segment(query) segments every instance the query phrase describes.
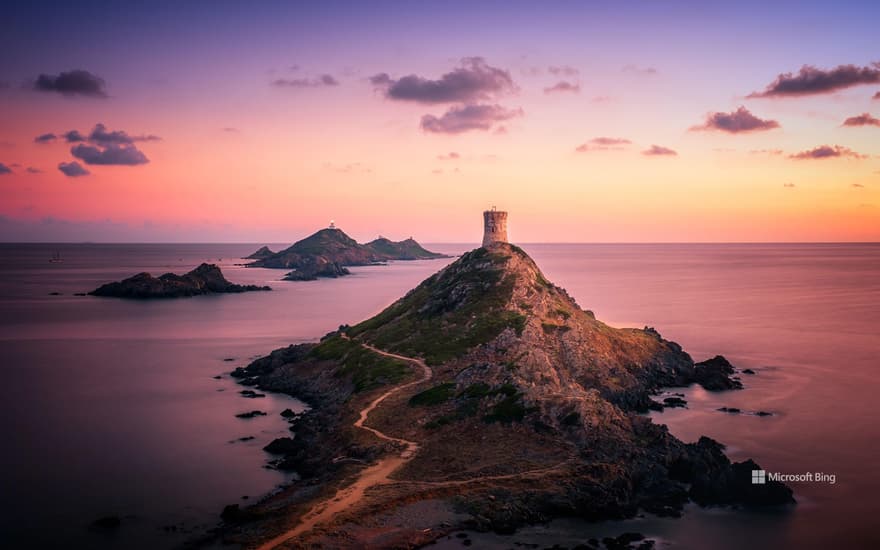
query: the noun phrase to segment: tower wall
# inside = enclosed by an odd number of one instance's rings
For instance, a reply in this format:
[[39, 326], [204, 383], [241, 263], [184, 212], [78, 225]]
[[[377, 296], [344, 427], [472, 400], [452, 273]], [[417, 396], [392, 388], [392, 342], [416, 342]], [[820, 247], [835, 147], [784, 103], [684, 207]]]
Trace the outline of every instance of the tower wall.
[[492, 210], [488, 210], [483, 212], [484, 220], [484, 233], [482, 246], [485, 247], [497, 242], [508, 243], [507, 230], [507, 212]]

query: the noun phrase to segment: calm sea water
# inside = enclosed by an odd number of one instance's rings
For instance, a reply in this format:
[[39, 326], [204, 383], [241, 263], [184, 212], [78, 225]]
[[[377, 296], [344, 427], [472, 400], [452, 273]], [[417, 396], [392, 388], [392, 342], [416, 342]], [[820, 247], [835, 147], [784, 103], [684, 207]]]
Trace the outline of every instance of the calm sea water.
[[[314, 339], [343, 323], [353, 323], [376, 313], [449, 260], [399, 262], [383, 267], [355, 268], [353, 277], [304, 283], [278, 281], [283, 271], [242, 268], [238, 258], [255, 250], [258, 245], [0, 245], [0, 348], [5, 386], [0, 408], [2, 512], [0, 522], [1, 539], [13, 547], [159, 548], [172, 546], [214, 524], [223, 505], [262, 495], [286, 480], [282, 474], [264, 468], [267, 457], [261, 447], [287, 430], [278, 412], [303, 405], [284, 396], [245, 400], [226, 373], [275, 347]], [[548, 276], [604, 321], [617, 326], [653, 326], [699, 359], [719, 353], [759, 374], [745, 377], [746, 391], [712, 394], [693, 388], [686, 392], [691, 407], [653, 415], [677, 436], [690, 441], [704, 434], [726, 443], [732, 459], [754, 458], [771, 472], [834, 474], [837, 483], [791, 483], [800, 504], [788, 515], [690, 509], [683, 520], [639, 519], [601, 526], [566, 520], [526, 529], [511, 537], [471, 534], [478, 547], [507, 548], [516, 542], [579, 543], [590, 536], [639, 530], [675, 548], [774, 548], [867, 547], [880, 545], [873, 520], [880, 512], [880, 428], [875, 405], [880, 347], [880, 245], [840, 245], [524, 245]], [[274, 292], [141, 302], [73, 296], [138, 272], [185, 272], [204, 260], [218, 263], [233, 282], [272, 285]], [[108, 514], [123, 517], [122, 527], [110, 534], [88, 529], [90, 522]], [[716, 412], [721, 405], [775, 413], [765, 418]], [[270, 415], [243, 421], [234, 414], [257, 408]], [[435, 250], [459, 254], [468, 245], [432, 245]], [[57, 250], [64, 262], [47, 262]]]

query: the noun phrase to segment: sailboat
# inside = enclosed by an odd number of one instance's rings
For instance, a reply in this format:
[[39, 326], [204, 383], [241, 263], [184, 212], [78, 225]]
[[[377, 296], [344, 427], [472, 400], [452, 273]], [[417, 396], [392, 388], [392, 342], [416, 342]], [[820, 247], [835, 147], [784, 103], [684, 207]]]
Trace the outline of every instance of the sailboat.
[[58, 251], [57, 250], [49, 260], [50, 263], [60, 263], [63, 261]]

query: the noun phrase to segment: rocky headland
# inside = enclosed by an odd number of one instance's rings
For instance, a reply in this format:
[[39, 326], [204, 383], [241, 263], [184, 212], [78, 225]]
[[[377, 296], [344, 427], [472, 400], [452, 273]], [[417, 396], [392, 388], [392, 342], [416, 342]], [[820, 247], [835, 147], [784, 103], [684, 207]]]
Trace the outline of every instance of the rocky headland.
[[399, 242], [395, 242], [381, 237], [366, 244], [360, 244], [339, 229], [331, 227], [323, 229], [295, 243], [286, 249], [273, 254], [267, 247], [263, 247], [247, 258], [256, 260], [247, 266], [291, 270], [283, 279], [295, 281], [315, 280], [320, 277], [334, 278], [350, 274], [346, 266], [358, 266], [379, 264], [391, 260], [410, 260], [444, 258], [448, 256], [426, 250], [411, 238]]
[[652, 329], [617, 329], [600, 322], [542, 274], [531, 258], [515, 245], [496, 243], [466, 254], [431, 277], [375, 317], [327, 335], [321, 342], [284, 347], [233, 372], [243, 383], [261, 390], [287, 393], [309, 402], [312, 409], [292, 419], [293, 436], [278, 439], [269, 446], [275, 468], [296, 471], [302, 478], [288, 488], [248, 508], [225, 511], [221, 537], [248, 547], [271, 548], [285, 545], [335, 547], [410, 547], [428, 543], [459, 528], [510, 532], [523, 525], [566, 515], [594, 520], [629, 517], [641, 511], [668, 516], [680, 515], [684, 504], [754, 506], [793, 504], [792, 490], [779, 482], [751, 485], [752, 460], [731, 464], [722, 444], [704, 436], [694, 443], [683, 443], [643, 414], [665, 388], [701, 384], [709, 390], [736, 389], [732, 366], [721, 356], [698, 364], [679, 346]]
[[141, 299], [190, 297], [198, 295], [220, 293], [238, 293], [252, 291], [267, 291], [272, 289], [268, 286], [246, 285], [234, 284], [225, 279], [219, 267], [213, 264], [202, 263], [198, 267], [183, 275], [168, 273], [155, 277], [145, 272], [133, 276], [122, 281], [105, 284], [88, 293], [93, 296]]

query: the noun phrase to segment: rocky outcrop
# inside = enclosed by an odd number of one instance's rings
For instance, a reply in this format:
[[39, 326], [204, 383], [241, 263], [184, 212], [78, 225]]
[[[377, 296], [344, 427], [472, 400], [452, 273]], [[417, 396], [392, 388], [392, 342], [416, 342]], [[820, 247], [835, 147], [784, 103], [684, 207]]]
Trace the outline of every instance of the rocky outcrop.
[[[376, 492], [358, 510], [316, 536], [348, 537], [366, 522], [373, 526], [402, 505], [426, 499], [438, 500], [469, 516], [467, 527], [509, 532], [521, 525], [567, 515], [595, 519], [631, 517], [641, 510], [661, 515], [678, 516], [688, 500], [703, 505], [781, 505], [793, 502], [791, 490], [777, 482], [753, 487], [750, 470], [760, 468], [754, 462], [730, 463], [720, 443], [704, 437], [696, 443], [684, 443], [641, 413], [665, 387], [700, 383], [708, 388], [735, 387], [732, 366], [720, 356], [698, 364], [678, 346], [652, 329], [617, 329], [604, 324], [582, 308], [561, 288], [548, 281], [526, 253], [512, 244], [498, 243], [465, 254], [371, 319], [328, 335], [320, 342], [285, 347], [232, 373], [260, 389], [288, 393], [309, 402], [313, 407], [292, 421], [293, 438], [283, 438], [270, 445], [276, 467], [296, 470], [304, 481], [284, 494], [287, 502], [303, 502], [317, 487], [334, 485], [353, 468], [400, 449], [392, 442], [371, 438], [351, 425], [361, 410], [384, 389], [414, 376], [406, 364], [367, 348], [425, 359], [434, 377], [385, 402], [368, 417], [370, 426], [394, 437], [418, 442], [419, 450], [393, 477], [401, 482]], [[272, 514], [277, 508], [256, 506], [252, 512]], [[444, 531], [438, 523], [431, 531], [433, 537]], [[666, 406], [683, 405], [673, 398]]]
[[139, 299], [187, 297], [205, 294], [222, 293], [238, 293], [252, 291], [267, 291], [272, 289], [268, 286], [246, 285], [240, 285], [232, 283], [225, 279], [219, 267], [213, 264], [204, 263], [191, 271], [183, 275], [168, 273], [155, 277], [145, 272], [126, 279], [122, 281], [105, 284], [89, 293], [95, 296]]
[[381, 237], [367, 244], [360, 244], [337, 228], [325, 228], [279, 252], [267, 254], [265, 246], [252, 255], [258, 259], [247, 266], [292, 270], [285, 276], [285, 280], [300, 281], [313, 280], [320, 277], [334, 278], [350, 274], [345, 266], [359, 266], [376, 264], [391, 260], [408, 260], [441, 258], [447, 256], [426, 250], [411, 238], [404, 241], [394, 242]]
[[378, 256], [391, 260], [410, 260], [444, 258], [449, 256], [442, 254], [429, 251], [424, 248], [411, 237], [403, 241], [395, 242], [383, 237], [380, 237], [364, 245]]
[[275, 254], [275, 252], [271, 251], [267, 246], [263, 246], [250, 255], [245, 257], [244, 259], [261, 259], [269, 257]]

